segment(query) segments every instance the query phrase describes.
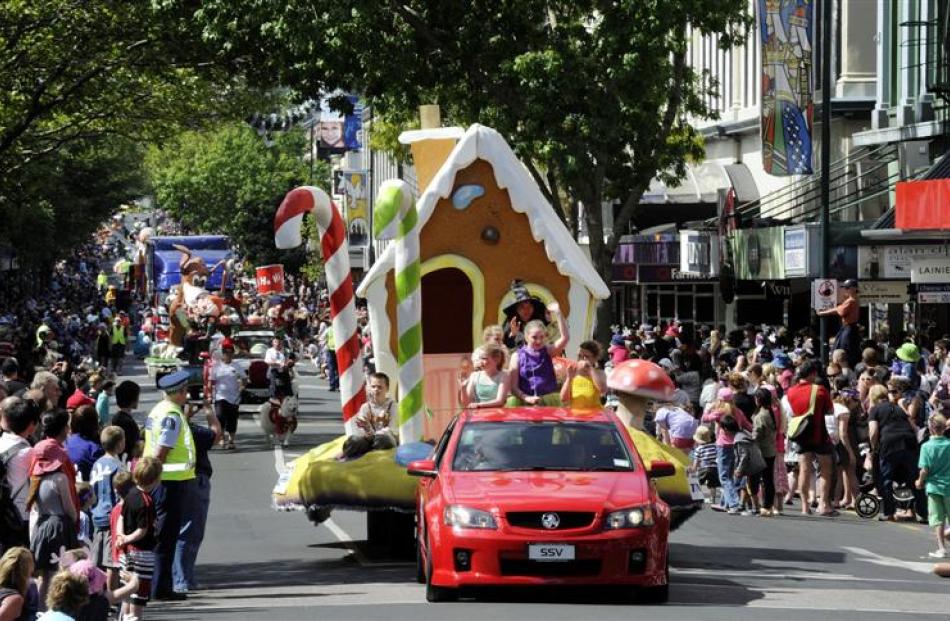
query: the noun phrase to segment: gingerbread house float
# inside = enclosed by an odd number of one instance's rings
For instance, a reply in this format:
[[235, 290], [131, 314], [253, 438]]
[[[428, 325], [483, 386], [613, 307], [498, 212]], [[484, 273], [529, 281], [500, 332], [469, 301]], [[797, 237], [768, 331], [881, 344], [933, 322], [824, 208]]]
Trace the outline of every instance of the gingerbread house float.
[[[457, 412], [457, 373], [461, 357], [469, 355], [481, 341], [484, 327], [502, 324], [505, 309], [513, 300], [509, 287], [514, 279], [523, 280], [529, 291], [544, 302], [558, 301], [566, 319], [571, 337], [567, 355], [574, 356], [579, 343], [591, 336], [597, 301], [608, 297], [610, 291], [582, 249], [576, 243], [523, 164], [497, 131], [477, 124], [464, 131], [459, 128], [438, 128], [404, 132], [399, 140], [412, 148], [418, 185], [422, 192], [416, 203], [420, 230], [424, 389], [426, 407], [432, 415], [424, 424], [427, 439], [439, 433], [449, 418]], [[367, 298], [378, 370], [397, 378], [396, 303], [394, 276], [395, 246], [389, 245], [358, 287], [357, 295]]]

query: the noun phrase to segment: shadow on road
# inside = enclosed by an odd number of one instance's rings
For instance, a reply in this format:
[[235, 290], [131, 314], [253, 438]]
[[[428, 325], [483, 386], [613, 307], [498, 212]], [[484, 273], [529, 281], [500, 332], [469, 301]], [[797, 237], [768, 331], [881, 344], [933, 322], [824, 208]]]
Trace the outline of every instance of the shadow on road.
[[374, 583], [401, 583], [412, 582], [414, 578], [414, 567], [407, 565], [388, 567], [375, 567], [370, 575], [350, 557], [339, 560], [293, 560], [244, 563], [238, 568], [231, 564], [200, 564], [200, 580], [204, 589], [228, 589], [249, 588], [262, 589], [273, 587], [355, 584], [370, 581]]
[[[822, 550], [804, 550], [764, 548], [733, 546], [705, 546], [677, 543], [671, 546], [671, 565], [683, 569], [708, 569], [712, 572], [726, 570], [746, 570], [760, 568], [760, 561], [780, 561], [784, 563], [831, 563], [842, 564], [846, 562], [846, 556], [843, 552]], [[782, 571], [815, 571], [815, 566], [799, 568], [782, 565]]]

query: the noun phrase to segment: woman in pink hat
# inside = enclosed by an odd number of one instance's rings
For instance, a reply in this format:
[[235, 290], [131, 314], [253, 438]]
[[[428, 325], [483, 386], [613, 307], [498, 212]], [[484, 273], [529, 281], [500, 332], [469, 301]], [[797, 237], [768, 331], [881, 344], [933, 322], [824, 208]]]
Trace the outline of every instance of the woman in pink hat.
[[44, 415], [42, 419], [43, 438], [33, 449], [30, 471], [30, 487], [27, 499], [27, 508], [30, 512], [30, 550], [34, 556], [36, 570], [39, 574], [40, 600], [44, 602], [52, 575], [58, 570], [59, 557], [63, 551], [79, 546], [77, 532], [79, 504], [75, 486], [76, 471], [63, 445], [70, 429], [68, 414], [63, 410], [55, 410]]

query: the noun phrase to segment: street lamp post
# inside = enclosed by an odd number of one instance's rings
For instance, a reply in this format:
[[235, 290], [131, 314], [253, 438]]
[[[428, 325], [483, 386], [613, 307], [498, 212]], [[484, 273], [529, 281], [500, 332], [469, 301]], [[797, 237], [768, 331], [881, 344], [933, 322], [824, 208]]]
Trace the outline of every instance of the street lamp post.
[[[832, 16], [833, 0], [821, 0], [822, 10], [821, 47], [822, 54], [821, 69], [822, 98], [821, 165], [820, 198], [820, 277], [825, 280], [829, 275], [829, 227], [830, 175], [831, 80]], [[828, 362], [828, 316], [819, 316], [820, 356], [823, 363]]]

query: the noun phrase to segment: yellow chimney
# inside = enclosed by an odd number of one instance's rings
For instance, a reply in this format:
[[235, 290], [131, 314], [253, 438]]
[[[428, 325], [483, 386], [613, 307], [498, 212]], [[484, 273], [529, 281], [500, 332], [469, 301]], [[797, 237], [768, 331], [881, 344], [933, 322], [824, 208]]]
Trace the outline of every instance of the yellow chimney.
[[421, 124], [421, 129], [403, 132], [399, 137], [400, 143], [410, 145], [415, 169], [418, 190], [419, 194], [423, 193], [439, 169], [446, 160], [459, 139], [464, 133], [462, 129], [457, 127], [441, 128], [440, 110], [438, 105], [422, 105], [419, 109]]

